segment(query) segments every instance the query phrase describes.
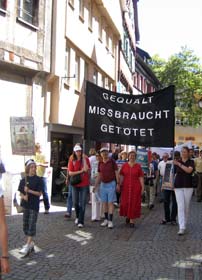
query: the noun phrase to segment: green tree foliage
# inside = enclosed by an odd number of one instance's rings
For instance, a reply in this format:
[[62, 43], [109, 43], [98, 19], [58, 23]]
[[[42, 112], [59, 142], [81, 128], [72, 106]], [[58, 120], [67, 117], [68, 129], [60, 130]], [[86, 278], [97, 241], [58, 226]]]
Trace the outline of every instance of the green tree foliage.
[[180, 52], [171, 56], [167, 61], [161, 58], [157, 55], [153, 56], [150, 62], [150, 66], [164, 87], [171, 85], [175, 85], [176, 114], [180, 115], [183, 120], [184, 118], [184, 123], [188, 123], [194, 126], [202, 125], [202, 109], [198, 107], [198, 102], [202, 97], [202, 67], [200, 63], [200, 59], [196, 56], [192, 50], [190, 50], [186, 47], [182, 47]]

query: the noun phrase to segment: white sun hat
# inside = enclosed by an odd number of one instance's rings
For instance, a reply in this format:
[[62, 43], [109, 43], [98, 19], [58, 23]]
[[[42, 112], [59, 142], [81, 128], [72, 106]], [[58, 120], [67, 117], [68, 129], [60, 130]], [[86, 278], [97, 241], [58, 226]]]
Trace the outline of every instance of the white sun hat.
[[75, 151], [73, 152], [81, 151], [82, 151], [82, 150], [81, 146], [77, 145], [75, 145], [73, 150]]

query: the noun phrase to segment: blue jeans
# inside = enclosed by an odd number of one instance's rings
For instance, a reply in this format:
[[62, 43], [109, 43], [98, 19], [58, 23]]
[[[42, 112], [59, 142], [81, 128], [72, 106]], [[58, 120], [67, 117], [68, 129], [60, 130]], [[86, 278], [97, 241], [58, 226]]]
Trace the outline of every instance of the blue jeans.
[[47, 190], [47, 181], [46, 177], [41, 177], [41, 178], [43, 182], [43, 191], [42, 189], [43, 198], [44, 206], [45, 210], [49, 210], [50, 206], [48, 195]]
[[89, 190], [89, 186], [81, 187], [77, 187], [73, 186], [73, 200], [76, 214], [76, 218], [78, 218], [78, 223], [84, 224], [85, 207], [86, 207], [87, 198]]
[[[164, 207], [165, 219], [168, 223], [169, 222], [171, 221], [176, 222], [177, 210], [177, 204], [175, 194], [175, 192], [171, 190], [164, 190]], [[171, 212], [170, 210], [170, 198], [172, 198], [172, 203]]]
[[67, 211], [71, 216], [73, 203], [72, 196], [72, 187], [69, 183], [68, 190], [67, 205]]

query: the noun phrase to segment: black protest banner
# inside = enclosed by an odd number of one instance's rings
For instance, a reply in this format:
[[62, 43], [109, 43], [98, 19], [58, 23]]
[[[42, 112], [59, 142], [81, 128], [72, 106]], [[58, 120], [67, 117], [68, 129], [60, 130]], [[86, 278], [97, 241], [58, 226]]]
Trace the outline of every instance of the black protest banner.
[[155, 147], [174, 147], [174, 85], [153, 93], [138, 95], [132, 95], [116, 93], [97, 86], [87, 81], [85, 120], [85, 131], [84, 138], [87, 140], [94, 140], [99, 142], [125, 144]]

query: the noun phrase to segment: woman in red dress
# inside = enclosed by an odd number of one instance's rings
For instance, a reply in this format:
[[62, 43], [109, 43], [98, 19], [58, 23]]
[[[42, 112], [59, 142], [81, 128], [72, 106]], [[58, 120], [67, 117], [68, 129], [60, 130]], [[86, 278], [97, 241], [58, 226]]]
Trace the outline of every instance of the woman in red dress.
[[120, 171], [120, 175], [124, 178], [123, 179], [121, 194], [120, 216], [122, 216], [126, 217], [126, 223], [130, 223], [130, 227], [134, 227], [134, 223], [135, 219], [140, 217], [141, 213], [141, 196], [144, 191], [144, 174], [139, 164], [135, 162], [136, 158], [136, 153], [135, 151], [131, 151], [128, 155], [128, 159], [129, 161], [123, 165]]

